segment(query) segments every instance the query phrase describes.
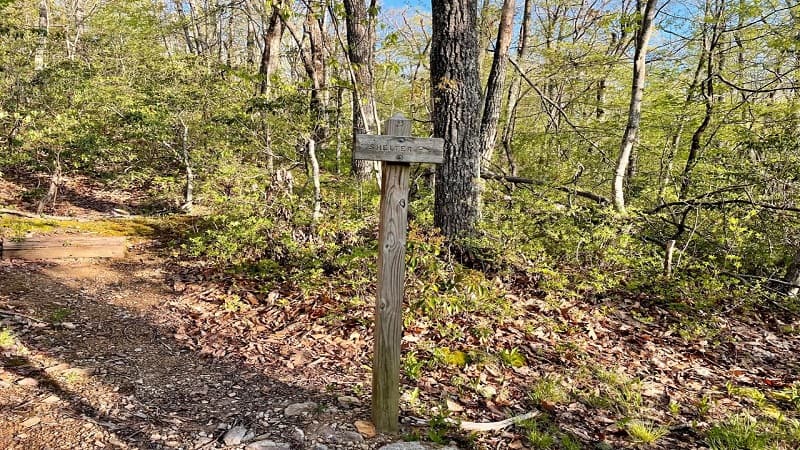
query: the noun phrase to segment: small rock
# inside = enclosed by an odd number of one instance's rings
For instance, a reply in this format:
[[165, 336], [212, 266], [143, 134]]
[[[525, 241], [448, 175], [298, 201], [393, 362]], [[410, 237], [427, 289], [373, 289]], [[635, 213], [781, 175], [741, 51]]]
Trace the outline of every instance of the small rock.
[[41, 422], [41, 418], [34, 416], [21, 423], [21, 426], [25, 428], [30, 428], [40, 423]]
[[326, 445], [318, 443], [314, 445], [310, 450], [329, 450], [329, 449]]
[[342, 431], [334, 434], [330, 439], [331, 442], [338, 444], [354, 444], [364, 442], [364, 439], [361, 434], [351, 431]]
[[62, 363], [46, 368], [45, 371], [47, 374], [56, 375], [61, 373], [69, 369], [70, 367], [71, 366], [67, 363]]
[[70, 322], [62, 322], [59, 324], [63, 327], [67, 329], [73, 330], [77, 328], [77, 327], [74, 323]]
[[297, 442], [302, 443], [305, 439], [305, 435], [304, 431], [299, 428], [295, 427], [293, 431], [292, 438]]
[[399, 442], [385, 445], [379, 448], [379, 450], [458, 450], [458, 447], [451, 446], [441, 447], [433, 444], [417, 442]]
[[286, 407], [284, 411], [284, 415], [288, 417], [295, 416], [316, 410], [318, 406], [317, 403], [309, 401], [310, 402], [296, 403], [292, 404]]
[[32, 387], [36, 386], [39, 384], [37, 380], [33, 378], [24, 378], [18, 381], [17, 380], [17, 384], [21, 386]]
[[51, 395], [41, 401], [46, 404], [51, 404], [58, 403], [60, 400], [61, 399], [57, 396], [55, 395]]
[[284, 443], [279, 443], [269, 440], [262, 440], [260, 441], [252, 442], [245, 447], [245, 450], [291, 450], [291, 445]]
[[223, 438], [223, 442], [227, 445], [237, 445], [241, 443], [244, 439], [248, 432], [247, 428], [240, 426], [235, 426], [226, 432]]
[[203, 436], [199, 436], [194, 442], [194, 448], [201, 448], [206, 446], [214, 441], [214, 439], [210, 437]]
[[361, 400], [356, 397], [350, 396], [341, 396], [337, 398], [338, 403], [343, 407], [349, 407], [361, 404]]

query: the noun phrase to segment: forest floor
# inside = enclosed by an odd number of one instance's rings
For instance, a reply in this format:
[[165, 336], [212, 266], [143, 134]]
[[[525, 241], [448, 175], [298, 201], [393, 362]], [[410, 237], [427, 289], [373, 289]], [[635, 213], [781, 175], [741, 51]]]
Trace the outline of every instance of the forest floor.
[[[127, 258], [40, 261], [0, 260], [0, 448], [246, 448], [376, 448], [397, 439], [374, 434], [368, 423], [372, 309], [369, 304], [343, 304], [345, 292], [303, 292], [289, 283], [264, 290], [254, 281], [217, 270], [203, 261], [178, 258], [165, 243], [170, 238], [156, 220], [123, 219], [114, 227], [107, 226], [108, 209], [125, 207], [125, 202], [71, 204], [66, 198], [59, 210], [93, 222], [55, 222], [4, 218], [7, 233], [87, 233], [105, 227], [132, 237]], [[672, 310], [647, 297], [628, 292], [616, 292], [599, 299], [553, 300], [518, 279], [505, 296], [514, 309], [501, 320], [481, 312], [453, 323], [449, 335], [418, 322], [407, 324], [404, 334], [402, 436], [482, 448], [657, 448], [664, 449], [735, 448], [742, 433], [770, 434], [771, 448], [788, 449], [800, 441], [800, 426], [793, 428], [800, 406], [800, 319], [781, 313], [739, 311], [737, 304], [710, 318]], [[539, 417], [504, 429], [469, 437], [447, 421], [492, 422], [529, 412]], [[12, 183], [0, 187], [0, 204], [26, 209]], [[481, 338], [454, 329], [479, 324], [492, 332]], [[504, 348], [497, 358], [481, 357], [491, 348]]]

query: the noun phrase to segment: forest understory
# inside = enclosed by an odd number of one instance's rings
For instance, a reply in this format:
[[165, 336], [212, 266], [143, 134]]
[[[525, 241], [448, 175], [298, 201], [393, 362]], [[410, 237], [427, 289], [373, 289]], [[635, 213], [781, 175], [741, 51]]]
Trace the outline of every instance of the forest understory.
[[[2, 448], [183, 448], [432, 450], [441, 448], [534, 450], [619, 449], [798, 450], [800, 443], [800, 4], [793, 0], [212, 0], [0, 0], [0, 435]], [[110, 258], [65, 259], [101, 250]], [[19, 258], [27, 252], [61, 259]]]
[[[688, 448], [796, 448], [799, 443], [800, 324], [795, 315], [768, 303], [758, 306], [732, 296], [712, 310], [697, 311], [689, 299], [671, 304], [658, 295], [617, 288], [577, 298], [546, 284], [545, 277], [516, 270], [497, 275], [464, 268], [461, 293], [428, 305], [415, 300], [414, 274], [404, 308], [401, 437], [375, 436], [369, 424], [374, 273], [362, 274], [364, 281], [342, 279], [344, 273], [306, 273], [309, 282], [252, 277], [218, 268], [207, 259], [175, 251], [176, 230], [191, 228], [198, 217], [111, 217], [109, 211], [136, 204], [126, 193], [75, 183], [53, 212], [77, 215], [74, 220], [27, 219], [6, 215], [0, 218], [6, 236], [62, 234], [122, 234], [130, 236], [129, 256], [120, 260], [2, 261], [0, 276], [3, 364], [0, 391], [0, 444], [5, 448], [221, 448], [231, 428], [245, 427], [250, 441], [266, 440], [293, 448], [375, 448], [399, 438], [454, 444], [461, 448]], [[459, 430], [458, 421], [493, 422], [533, 412], [534, 417], [497, 431], [471, 434]], [[2, 202], [18, 211], [28, 207], [17, 193], [32, 188], [5, 181]], [[301, 414], [286, 416], [286, 407], [299, 404]], [[579, 271], [565, 262], [560, 271]]]

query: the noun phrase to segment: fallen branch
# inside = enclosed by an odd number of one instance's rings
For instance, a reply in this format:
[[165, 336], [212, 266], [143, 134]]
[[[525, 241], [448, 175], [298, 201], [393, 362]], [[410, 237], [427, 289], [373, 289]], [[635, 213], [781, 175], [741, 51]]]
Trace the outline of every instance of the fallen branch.
[[541, 412], [536, 411], [530, 412], [507, 419], [495, 422], [484, 423], [476, 422], [459, 422], [455, 420], [450, 420], [450, 422], [458, 426], [461, 430], [475, 432], [480, 432], [495, 431], [503, 429], [522, 421], [530, 419], [538, 416]]
[[580, 190], [569, 186], [550, 186], [532, 179], [514, 176], [509, 176], [487, 172], [481, 172], [481, 178], [491, 180], [505, 181], [516, 184], [526, 184], [537, 185], [572, 194], [588, 199], [603, 205], [611, 203], [606, 197], [587, 191]]
[[0, 310], [0, 316], [14, 317], [23, 318], [33, 322], [40, 323], [47, 323], [41, 320], [40, 320], [28, 315], [14, 311], [8, 310]]
[[695, 201], [689, 200], [672, 202], [663, 204], [648, 212], [648, 214], [653, 214], [665, 208], [673, 206], [681, 206], [701, 208], [717, 208], [732, 204], [741, 205], [746, 205], [771, 210], [791, 212], [796, 213], [800, 213], [800, 208], [796, 207], [775, 205], [767, 203], [753, 201], [748, 199], [724, 199], [726, 200], [710, 201]]

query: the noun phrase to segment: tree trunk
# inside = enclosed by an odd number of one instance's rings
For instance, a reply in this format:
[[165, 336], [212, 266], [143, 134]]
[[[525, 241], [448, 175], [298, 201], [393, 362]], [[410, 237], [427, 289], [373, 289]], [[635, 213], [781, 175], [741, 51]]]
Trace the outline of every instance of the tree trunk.
[[665, 203], [666, 188], [670, 182], [674, 159], [677, 152], [686, 123], [687, 117], [687, 111], [697, 89], [700, 85], [700, 81], [699, 77], [705, 65], [705, 60], [703, 55], [699, 60], [682, 106], [682, 111], [678, 119], [678, 127], [670, 138], [662, 155], [660, 166], [659, 186], [657, 198], [659, 204]]
[[181, 117], [180, 122], [181, 127], [180, 132], [181, 154], [183, 161], [185, 172], [184, 204], [180, 208], [187, 212], [191, 212], [193, 205], [194, 176], [189, 151], [189, 127]]
[[41, 0], [39, 7], [39, 26], [37, 31], [39, 35], [34, 58], [34, 70], [38, 72], [44, 69], [45, 65], [45, 58], [49, 28], [49, 12], [46, 0]]
[[704, 24], [703, 33], [703, 54], [706, 64], [706, 79], [700, 84], [705, 106], [704, 117], [693, 134], [687, 159], [681, 177], [678, 198], [683, 200], [688, 195], [691, 183], [691, 175], [699, 160], [703, 146], [702, 139], [711, 121], [714, 110], [714, 86], [713, 81], [715, 73], [715, 61], [714, 54], [719, 42], [720, 32], [721, 9], [713, 8], [710, 1], [706, 1], [706, 20], [714, 20], [709, 33]]
[[245, 49], [246, 57], [246, 64], [248, 71], [254, 67], [255, 61], [255, 51], [256, 47], [255, 36], [255, 28], [251, 19], [248, 16], [247, 23], [247, 29]]
[[335, 154], [336, 171], [337, 175], [341, 174], [341, 156], [342, 150], [341, 121], [343, 102], [343, 95], [344, 91], [340, 86], [336, 93], [336, 111], [334, 125], [336, 132], [336, 156]]
[[658, 0], [646, 0], [639, 29], [637, 35], [633, 67], [633, 76], [627, 126], [623, 135], [612, 188], [613, 200], [616, 211], [621, 214], [626, 214], [626, 208], [624, 194], [624, 182], [630, 158], [640, 126], [641, 116], [641, 110], [646, 74], [646, 62], [647, 48], [653, 29], [653, 20], [656, 12]]
[[506, 72], [506, 67], [508, 59], [508, 52], [513, 32], [513, 21], [515, 10], [515, 0], [504, 0], [491, 69], [487, 83], [484, 107], [481, 121], [480, 136], [484, 163], [490, 163], [494, 152], [497, 135], [497, 130], [502, 100], [502, 93]]
[[322, 202], [320, 179], [320, 169], [318, 159], [316, 153], [316, 141], [312, 138], [307, 141], [307, 154], [311, 164], [311, 171], [313, 186], [313, 193], [314, 197], [313, 204], [312, 222], [316, 225], [321, 217], [321, 200]]
[[430, 60], [432, 95], [434, 102], [433, 120], [434, 124], [434, 135], [444, 139], [444, 162], [437, 167], [434, 209], [434, 223], [449, 240], [474, 233], [476, 224], [480, 216], [480, 151], [478, 127], [478, 110], [481, 96], [478, 68], [478, 42], [476, 22], [476, 0], [432, 0], [432, 43]]
[[191, 35], [188, 22], [183, 8], [183, 2], [180, 0], [173, 0], [174, 6], [177, 13], [178, 17], [183, 33], [184, 38], [186, 45], [187, 51], [192, 54], [196, 54], [195, 44]]
[[[512, 143], [515, 131], [518, 105], [521, 99], [521, 75], [515, 71], [508, 93], [508, 99], [506, 105], [506, 121], [502, 137], [502, 142], [509, 165], [510, 171], [512, 176], [517, 175], [516, 165], [513, 158]], [[530, 23], [532, 12], [533, 0], [525, 0], [525, 4], [519, 34], [519, 45], [517, 53], [518, 64], [522, 62], [527, 55], [530, 32]]]
[[263, 37], [264, 41], [264, 45], [259, 68], [259, 76], [260, 82], [258, 86], [258, 93], [261, 95], [267, 95], [270, 87], [270, 78], [276, 69], [280, 52], [280, 44], [283, 31], [283, 23], [280, 16], [280, 11], [278, 5], [273, 5], [268, 24], [266, 24]]
[[62, 167], [60, 158], [61, 154], [61, 150], [59, 150], [54, 153], [53, 168], [50, 179], [50, 182], [47, 193], [41, 198], [37, 208], [37, 214], [42, 215], [47, 205], [54, 209], [57, 198], [59, 187], [61, 183], [62, 171]]
[[[344, 0], [348, 46], [347, 51], [354, 83], [352, 99], [353, 103], [352, 120], [353, 148], [356, 134], [379, 134], [377, 112], [374, 91], [374, 76], [375, 16], [371, 11], [375, 11], [376, 5], [375, 0], [370, 0], [369, 9], [364, 0]], [[368, 178], [371, 172], [380, 170], [378, 163], [370, 161], [362, 161], [351, 158], [351, 172], [356, 179], [362, 180]]]

